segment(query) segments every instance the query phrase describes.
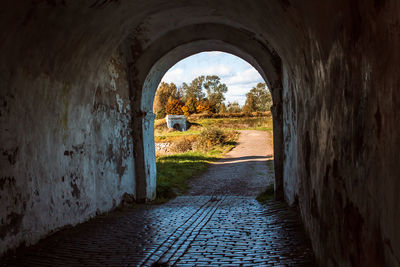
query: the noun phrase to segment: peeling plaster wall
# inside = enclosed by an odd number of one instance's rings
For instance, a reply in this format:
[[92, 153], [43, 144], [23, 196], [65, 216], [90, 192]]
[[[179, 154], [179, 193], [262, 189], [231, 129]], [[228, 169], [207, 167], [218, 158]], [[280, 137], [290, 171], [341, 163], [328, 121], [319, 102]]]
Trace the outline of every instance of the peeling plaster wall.
[[17, 245], [22, 241], [29, 245], [53, 230], [66, 225], [79, 223], [95, 215], [109, 210], [118, 205], [125, 193], [134, 194], [135, 190], [133, 153], [130, 126], [130, 104], [126, 68], [119, 53], [115, 53], [96, 73], [87, 73], [90, 78], [84, 82], [53, 79], [51, 73], [34, 73], [26, 66], [11, 71], [3, 64], [0, 73], [0, 122], [1, 126], [0, 135], [0, 253]]

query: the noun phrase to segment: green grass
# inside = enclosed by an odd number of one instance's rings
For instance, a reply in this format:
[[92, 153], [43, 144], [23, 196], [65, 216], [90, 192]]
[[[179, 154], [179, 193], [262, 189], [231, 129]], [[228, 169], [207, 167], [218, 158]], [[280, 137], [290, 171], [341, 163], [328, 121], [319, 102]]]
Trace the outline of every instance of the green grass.
[[270, 170], [270, 171], [274, 172], [274, 160], [268, 160], [267, 163], [267, 165]]
[[189, 130], [182, 132], [178, 131], [164, 132], [157, 132], [156, 131], [155, 136], [160, 138], [165, 137], [185, 136], [192, 135], [197, 135], [202, 131], [198, 130], [193, 130], [189, 129]]
[[265, 191], [259, 194], [256, 198], [257, 201], [263, 204], [267, 203], [269, 201], [274, 199], [274, 184], [270, 184]]
[[173, 132], [163, 132], [155, 133], [155, 142], [174, 142], [182, 138], [190, 136], [198, 136], [200, 133], [200, 131], [193, 131], [187, 130], [189, 131], [181, 132], [177, 131]]
[[[275, 195], [274, 188], [274, 184], [270, 184], [266, 189], [265, 191], [259, 194], [256, 198], [256, 200], [263, 204], [265, 204], [269, 201], [274, 199], [274, 193]], [[274, 172], [274, 161], [272, 160], [268, 160], [267, 163], [267, 165], [270, 170], [270, 171]]]
[[223, 151], [215, 149], [207, 153], [195, 152], [189, 152], [168, 156], [164, 156], [157, 158], [157, 197], [154, 203], [158, 204], [166, 202], [178, 195], [183, 194], [187, 191], [188, 187], [187, 181], [192, 177], [199, 175], [207, 170], [209, 163], [217, 160], [223, 155]]

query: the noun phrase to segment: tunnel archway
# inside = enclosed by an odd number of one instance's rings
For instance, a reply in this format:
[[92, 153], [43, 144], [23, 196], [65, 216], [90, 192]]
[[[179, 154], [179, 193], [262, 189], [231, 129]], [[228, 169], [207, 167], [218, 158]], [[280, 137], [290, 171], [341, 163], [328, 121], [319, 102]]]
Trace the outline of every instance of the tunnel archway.
[[[218, 40], [254, 55], [269, 79], [271, 89], [283, 86], [283, 90], [273, 90], [274, 101], [284, 105], [274, 107], [274, 122], [283, 121], [283, 130], [284, 152], [282, 156], [285, 184], [285, 197], [292, 203], [298, 202], [302, 218], [311, 237], [319, 262], [347, 266], [371, 263], [398, 266], [400, 252], [399, 211], [397, 207], [399, 200], [399, 111], [398, 68], [400, 60], [399, 5], [397, 0], [375, 1], [267, 1], [263, 0], [245, 1], [164, 1], [160, 0], [136, 1], [56, 1], [10, 1], [3, 3], [0, 50], [4, 52], [0, 61], [2, 142], [1, 155], [1, 219], [5, 226], [0, 246], [0, 253], [23, 242], [32, 243], [59, 227], [82, 222], [99, 213], [109, 211], [121, 201], [124, 193], [135, 195], [135, 171], [144, 178], [146, 161], [139, 156], [143, 153], [143, 124], [150, 115], [140, 106], [144, 82], [153, 65], [170, 51], [179, 46], [203, 40]], [[137, 199], [152, 198], [143, 185]], [[132, 134], [137, 141], [132, 149]], [[272, 77], [274, 72], [278, 73], [276, 83]]]
[[[221, 51], [235, 55], [245, 60], [257, 70], [266, 82], [271, 91], [273, 99], [274, 140], [275, 162], [275, 189], [277, 198], [283, 198], [283, 177], [282, 170], [283, 160], [282, 141], [281, 96], [282, 84], [280, 74], [280, 58], [264, 46], [252, 39], [250, 32], [240, 31], [230, 26], [211, 24], [203, 24], [189, 26], [170, 32], [156, 41], [143, 52], [141, 57], [136, 59], [130, 72], [131, 78], [131, 90], [134, 95], [134, 113], [139, 115], [141, 119], [134, 122], [134, 128], [137, 135], [134, 139], [136, 152], [140, 157], [135, 158], [136, 180], [136, 200], [143, 202], [151, 200], [155, 198], [156, 176], [154, 141], [154, 120], [155, 116], [152, 112], [152, 105], [157, 87], [165, 73], [180, 60], [189, 56], [206, 51]], [[132, 48], [128, 39], [124, 46]]]

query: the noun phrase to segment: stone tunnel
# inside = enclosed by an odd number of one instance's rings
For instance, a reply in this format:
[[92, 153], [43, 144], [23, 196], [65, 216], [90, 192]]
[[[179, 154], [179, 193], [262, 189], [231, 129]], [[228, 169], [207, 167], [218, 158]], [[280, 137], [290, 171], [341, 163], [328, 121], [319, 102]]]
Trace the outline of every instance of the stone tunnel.
[[272, 90], [273, 105], [276, 197], [298, 206], [318, 263], [322, 266], [400, 266], [400, 193], [400, 75], [400, 3], [396, 0], [301, 0], [205, 1], [50, 0], [2, 1], [0, 12], [0, 152], [0, 255], [23, 244], [29, 245], [67, 225], [75, 225], [116, 207], [127, 196], [132, 196], [140, 203], [155, 198], [155, 168], [152, 103], [158, 84], [167, 70], [181, 59], [202, 51], [224, 51], [243, 58], [258, 70]]

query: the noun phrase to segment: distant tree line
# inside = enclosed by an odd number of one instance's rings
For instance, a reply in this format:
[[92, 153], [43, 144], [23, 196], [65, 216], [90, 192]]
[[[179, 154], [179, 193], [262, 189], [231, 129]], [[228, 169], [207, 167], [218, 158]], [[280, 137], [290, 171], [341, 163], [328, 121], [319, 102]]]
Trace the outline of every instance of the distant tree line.
[[221, 82], [220, 77], [213, 75], [209, 76], [200, 76], [194, 79], [190, 84], [184, 83], [178, 88], [174, 83], [169, 83], [162, 82], [157, 90], [153, 105], [153, 112], [156, 113], [156, 118], [163, 118], [167, 115], [183, 115], [188, 116], [197, 113], [238, 113], [242, 112], [249, 113], [257, 111], [268, 111], [272, 105], [272, 98], [269, 91], [266, 87], [265, 83], [260, 83], [246, 94], [246, 102], [243, 108], [239, 105], [237, 101], [224, 105], [225, 94], [228, 90], [227, 86]]

